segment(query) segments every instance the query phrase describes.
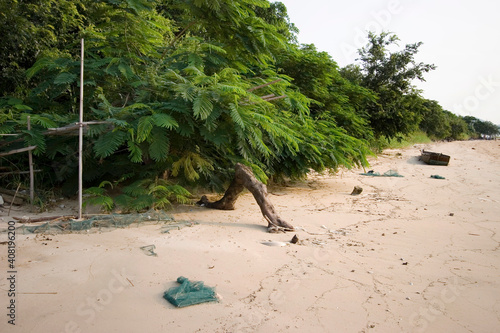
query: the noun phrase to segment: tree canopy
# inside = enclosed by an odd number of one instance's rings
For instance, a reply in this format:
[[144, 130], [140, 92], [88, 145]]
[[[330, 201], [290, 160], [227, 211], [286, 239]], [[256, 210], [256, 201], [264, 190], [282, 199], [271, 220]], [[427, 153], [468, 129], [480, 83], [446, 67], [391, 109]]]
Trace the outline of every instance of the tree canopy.
[[[0, 4], [0, 29], [5, 37], [0, 43], [0, 71], [2, 75], [0, 105], [0, 130], [2, 151], [35, 144], [36, 165], [43, 170], [37, 182], [50, 186], [61, 186], [70, 195], [76, 191], [77, 141], [73, 135], [56, 135], [47, 128], [60, 128], [78, 121], [80, 58], [80, 39], [85, 39], [84, 121], [100, 122], [86, 127], [84, 153], [85, 185], [91, 195], [104, 200], [107, 186], [121, 185], [122, 193], [114, 202], [135, 209], [167, 206], [171, 200], [184, 202], [189, 194], [183, 187], [196, 184], [219, 189], [232, 177], [232, 168], [237, 162], [251, 167], [260, 180], [283, 177], [302, 178], [311, 170], [320, 171], [366, 165], [371, 143], [379, 136], [395, 138], [419, 127], [436, 138], [459, 136], [470, 127], [460, 117], [458, 121], [442, 109], [437, 102], [425, 100], [411, 84], [413, 79], [422, 79], [434, 66], [415, 62], [414, 57], [421, 43], [407, 45], [403, 51], [390, 53], [387, 48], [398, 39], [389, 33], [369, 34], [367, 46], [360, 50], [361, 64], [340, 68], [328, 54], [317, 50], [314, 45], [300, 45], [297, 41], [298, 28], [289, 20], [285, 5], [264, 0], [31, 0]], [[22, 169], [27, 156], [12, 155], [0, 161], [1, 166], [10, 169]], [[33, 123], [30, 131], [26, 127], [28, 115]]]
[[377, 94], [377, 100], [366, 104], [365, 109], [370, 124], [376, 137], [384, 136], [390, 139], [415, 130], [419, 120], [419, 104], [420, 96], [419, 91], [411, 84], [414, 79], [424, 80], [424, 73], [436, 68], [432, 64], [416, 63], [415, 56], [422, 42], [406, 45], [403, 50], [391, 53], [389, 47], [397, 43], [398, 39], [394, 34], [384, 32], [379, 35], [368, 33], [368, 45], [359, 50], [361, 64], [349, 66], [345, 72], [355, 82]]

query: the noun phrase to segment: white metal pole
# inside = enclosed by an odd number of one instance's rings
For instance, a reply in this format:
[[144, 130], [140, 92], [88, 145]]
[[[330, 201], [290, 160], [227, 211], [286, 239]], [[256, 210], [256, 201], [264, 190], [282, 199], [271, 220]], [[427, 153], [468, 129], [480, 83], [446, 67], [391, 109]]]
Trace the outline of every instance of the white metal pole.
[[79, 129], [79, 186], [78, 190], [79, 202], [79, 212], [78, 219], [81, 220], [82, 218], [83, 195], [82, 190], [83, 192], [83, 130], [83, 104], [84, 82], [84, 40], [82, 37], [81, 42], [81, 69], [80, 92], [80, 106]]
[[[33, 205], [34, 203], [34, 178], [33, 163], [32, 152], [31, 149], [28, 153], [29, 160], [29, 164], [30, 184], [30, 204]], [[28, 116], [27, 119], [27, 127], [28, 131], [32, 129], [31, 128], [30, 116]]]

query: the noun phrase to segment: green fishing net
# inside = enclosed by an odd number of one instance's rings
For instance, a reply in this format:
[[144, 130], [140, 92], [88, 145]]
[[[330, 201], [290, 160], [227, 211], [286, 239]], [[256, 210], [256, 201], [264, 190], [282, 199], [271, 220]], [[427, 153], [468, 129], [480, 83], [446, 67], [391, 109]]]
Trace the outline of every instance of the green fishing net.
[[377, 177], [405, 177], [397, 172], [398, 171], [393, 170], [389, 170], [385, 172], [385, 173], [381, 175], [379, 172], [375, 172], [372, 170], [371, 170], [366, 173], [361, 173], [361, 175]]
[[180, 286], [170, 288], [169, 290], [164, 293], [163, 297], [172, 304], [177, 307], [184, 307], [197, 304], [208, 302], [217, 302], [218, 300], [215, 292], [215, 288], [205, 286], [203, 282], [199, 281], [191, 281], [186, 278], [181, 276], [177, 278], [177, 282], [180, 283]]
[[[162, 223], [162, 233], [167, 233], [172, 230], [177, 230], [187, 226], [192, 226], [199, 223], [191, 221], [177, 221], [170, 215], [162, 211], [152, 210], [144, 213], [126, 214], [119, 214], [97, 215], [81, 221], [75, 220], [64, 220], [56, 219], [52, 221], [39, 223], [32, 223], [28, 221], [19, 221], [15, 223], [19, 226], [15, 228], [24, 234], [35, 233], [57, 233], [78, 232], [95, 230], [102, 231], [113, 230], [119, 228], [125, 228], [134, 225], [138, 226], [142, 224], [157, 224]], [[0, 230], [0, 233], [8, 231], [6, 230]]]

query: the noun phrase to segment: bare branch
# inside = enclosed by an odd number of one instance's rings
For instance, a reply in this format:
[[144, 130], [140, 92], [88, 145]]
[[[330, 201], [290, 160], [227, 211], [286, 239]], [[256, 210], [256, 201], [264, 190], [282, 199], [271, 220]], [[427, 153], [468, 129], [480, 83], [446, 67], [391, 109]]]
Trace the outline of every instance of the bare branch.
[[23, 152], [25, 152], [33, 150], [37, 148], [37, 146], [30, 146], [28, 147], [17, 149], [12, 150], [8, 152], [0, 153], [0, 157], [6, 156]]
[[286, 95], [283, 95], [275, 97], [265, 99], [263, 98], [264, 100], [268, 102], [274, 100], [285, 98], [288, 96]]
[[274, 84], [278, 82], [283, 81], [283, 79], [278, 79], [273, 81], [254, 87], [253, 87], [247, 90], [247, 92], [249, 92], [268, 86]]

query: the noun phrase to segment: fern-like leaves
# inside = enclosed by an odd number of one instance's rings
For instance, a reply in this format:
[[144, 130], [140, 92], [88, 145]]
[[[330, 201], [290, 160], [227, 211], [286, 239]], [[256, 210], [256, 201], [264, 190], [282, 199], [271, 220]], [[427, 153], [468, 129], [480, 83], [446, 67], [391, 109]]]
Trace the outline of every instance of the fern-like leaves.
[[111, 155], [123, 144], [124, 144], [127, 138], [127, 133], [120, 131], [115, 130], [107, 133], [103, 135], [96, 140], [94, 144], [94, 150], [97, 157], [103, 158], [107, 157]]
[[213, 104], [209, 96], [210, 95], [205, 92], [200, 92], [193, 102], [193, 113], [195, 118], [203, 120], [207, 119], [210, 115], [213, 109]]

